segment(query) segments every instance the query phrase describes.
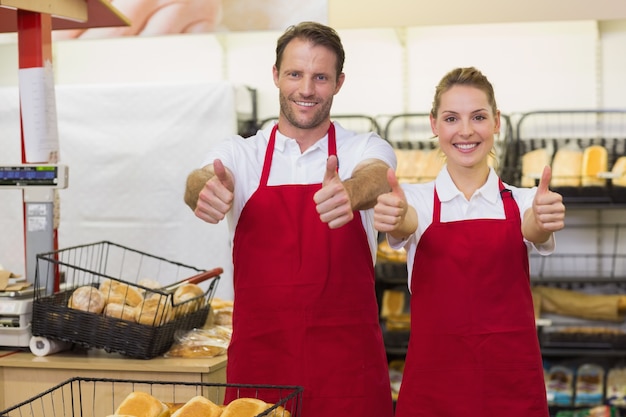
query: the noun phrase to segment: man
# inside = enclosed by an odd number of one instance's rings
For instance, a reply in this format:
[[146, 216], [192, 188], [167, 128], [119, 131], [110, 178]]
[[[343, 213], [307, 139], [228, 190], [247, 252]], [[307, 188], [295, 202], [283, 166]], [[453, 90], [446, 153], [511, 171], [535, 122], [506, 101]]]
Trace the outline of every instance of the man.
[[[228, 350], [227, 383], [297, 385], [305, 387], [301, 417], [323, 415], [347, 415], [363, 417], [390, 417], [392, 413], [391, 392], [374, 288], [374, 264], [377, 236], [373, 226], [373, 207], [379, 194], [387, 191], [386, 170], [396, 165], [395, 155], [390, 145], [374, 133], [362, 134], [347, 131], [329, 119], [332, 101], [344, 82], [344, 51], [339, 36], [332, 28], [312, 22], [305, 22], [289, 28], [278, 40], [272, 78], [279, 90], [280, 108], [278, 123], [249, 138], [233, 137], [217, 146], [207, 157], [205, 167], [194, 171], [188, 176], [185, 200], [199, 219], [215, 224], [227, 217], [233, 234], [234, 288], [233, 336]], [[230, 401], [235, 393], [228, 392], [226, 401]], [[271, 402], [276, 398], [262, 398]]]

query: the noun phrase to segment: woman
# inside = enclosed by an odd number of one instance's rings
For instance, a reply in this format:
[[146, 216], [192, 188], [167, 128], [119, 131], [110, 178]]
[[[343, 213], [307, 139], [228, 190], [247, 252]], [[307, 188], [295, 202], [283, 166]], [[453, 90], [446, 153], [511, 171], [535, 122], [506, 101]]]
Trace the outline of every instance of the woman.
[[548, 413], [542, 363], [536, 332], [529, 281], [528, 251], [533, 247], [545, 256], [554, 250], [554, 232], [563, 228], [565, 211], [561, 195], [548, 190], [551, 174], [550, 167], [545, 168], [538, 187], [522, 189], [503, 184], [488, 162], [500, 126], [500, 113], [496, 104], [492, 85], [482, 73], [474, 68], [458, 68], [445, 75], [437, 87], [430, 116], [432, 130], [446, 159], [446, 164], [433, 183], [400, 185], [391, 169], [387, 176], [392, 192], [379, 196], [375, 211], [375, 228], [386, 233], [392, 248], [406, 247], [408, 255], [409, 286], [411, 293], [411, 335], [402, 383], [396, 409], [396, 417], [432, 416], [505, 415], [509, 417], [547, 417]]

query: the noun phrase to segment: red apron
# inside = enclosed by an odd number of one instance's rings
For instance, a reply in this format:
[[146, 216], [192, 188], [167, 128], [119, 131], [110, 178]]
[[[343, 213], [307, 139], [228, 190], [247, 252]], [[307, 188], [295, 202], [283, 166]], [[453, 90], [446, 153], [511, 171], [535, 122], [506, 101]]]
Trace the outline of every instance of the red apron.
[[[304, 386], [302, 417], [329, 415], [346, 415], [364, 417], [390, 417], [392, 413], [390, 385], [374, 287], [374, 270], [367, 238], [358, 211], [350, 223], [333, 231], [318, 218], [313, 197], [322, 184], [267, 186], [274, 148], [276, 131], [275, 126], [269, 141], [259, 186], [242, 211], [234, 236], [234, 292], [233, 336], [228, 350], [227, 383], [286, 385]], [[332, 123], [328, 133], [329, 155], [336, 154], [335, 132]], [[228, 390], [226, 402], [241, 394]], [[273, 403], [276, 398], [262, 398]]]
[[440, 223], [441, 204], [435, 189], [433, 221], [419, 241], [412, 272], [411, 294], [411, 334], [403, 378], [396, 409], [396, 417], [437, 416], [475, 416], [548, 417], [548, 410], [541, 357], [536, 330], [529, 281], [528, 254], [522, 237], [519, 209], [510, 192], [500, 183], [506, 219], [482, 219]]

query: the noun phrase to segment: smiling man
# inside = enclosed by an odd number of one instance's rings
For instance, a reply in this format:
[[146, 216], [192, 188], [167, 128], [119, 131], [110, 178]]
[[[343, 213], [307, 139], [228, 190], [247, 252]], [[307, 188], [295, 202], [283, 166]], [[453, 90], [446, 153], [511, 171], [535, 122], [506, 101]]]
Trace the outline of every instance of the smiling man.
[[[305, 387], [301, 417], [321, 415], [351, 415], [363, 417], [390, 417], [392, 413], [390, 385], [374, 287], [374, 264], [378, 234], [373, 227], [373, 208], [378, 195], [389, 190], [385, 171], [396, 166], [395, 154], [390, 145], [375, 133], [358, 134], [344, 129], [329, 117], [333, 99], [344, 83], [344, 51], [340, 38], [332, 28], [313, 22], [304, 22], [289, 28], [278, 40], [272, 78], [279, 91], [280, 111], [278, 122], [249, 138], [231, 137], [217, 145], [206, 157], [204, 167], [193, 171], [188, 177], [185, 200], [197, 217], [211, 224], [227, 219], [233, 241], [234, 293], [233, 334], [228, 352], [227, 383], [298, 385]], [[228, 391], [226, 402], [242, 394]], [[274, 403], [278, 398], [262, 398]]]

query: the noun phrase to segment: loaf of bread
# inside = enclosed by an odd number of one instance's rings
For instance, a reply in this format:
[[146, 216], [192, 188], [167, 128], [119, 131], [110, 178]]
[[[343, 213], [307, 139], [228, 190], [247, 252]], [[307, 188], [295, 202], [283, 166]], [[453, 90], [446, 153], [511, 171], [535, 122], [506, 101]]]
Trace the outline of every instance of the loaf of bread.
[[68, 302], [68, 307], [73, 309], [100, 314], [103, 312], [105, 305], [105, 297], [100, 290], [92, 286], [80, 286], [74, 290]]
[[574, 146], [570, 146], [559, 149], [555, 154], [552, 163], [552, 174], [551, 187], [577, 187], [581, 185], [582, 164], [583, 152], [578, 148]]
[[584, 149], [582, 163], [582, 186], [606, 186], [606, 179], [601, 178], [599, 174], [608, 172], [608, 152], [605, 147], [598, 145], [592, 145]]
[[612, 168], [611, 173], [613, 174], [613, 178], [612, 183], [617, 186], [626, 187], [626, 156], [620, 156], [615, 162]]
[[134, 391], [129, 394], [122, 402], [115, 411], [115, 415], [118, 416], [124, 415], [138, 417], [169, 417], [170, 415], [169, 407], [164, 403], [150, 394], [139, 391]]
[[548, 150], [544, 148], [539, 148], [525, 153], [521, 158], [521, 167], [522, 171], [521, 184], [522, 187], [532, 187], [537, 185], [537, 180], [541, 177], [544, 167], [550, 164], [550, 155]]
[[222, 408], [206, 398], [202, 396], [194, 396], [172, 414], [172, 417], [220, 417], [222, 414]]
[[578, 291], [546, 286], [537, 285], [532, 288], [532, 292], [540, 303], [540, 309], [541, 313], [550, 313], [586, 319], [614, 321], [624, 321], [624, 309], [626, 306], [626, 296], [615, 294], [588, 294]]

